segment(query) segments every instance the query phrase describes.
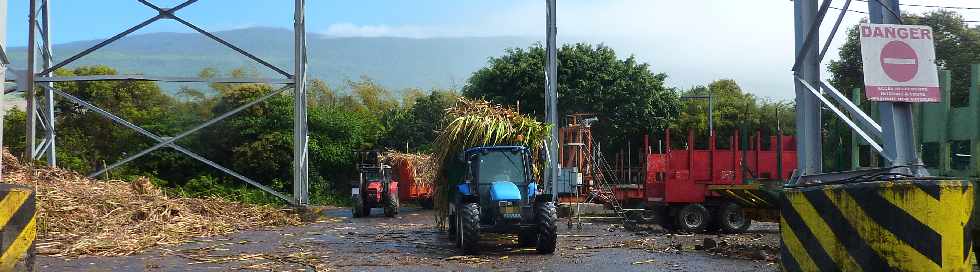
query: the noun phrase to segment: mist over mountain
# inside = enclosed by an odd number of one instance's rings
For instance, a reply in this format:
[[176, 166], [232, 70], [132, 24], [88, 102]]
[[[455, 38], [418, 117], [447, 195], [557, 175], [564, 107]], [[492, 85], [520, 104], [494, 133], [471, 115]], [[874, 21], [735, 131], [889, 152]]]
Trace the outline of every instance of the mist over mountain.
[[[341, 87], [346, 79], [354, 80], [366, 76], [395, 91], [407, 88], [461, 88], [472, 73], [485, 65], [490, 57], [503, 55], [506, 48], [530, 46], [538, 40], [530, 37], [463, 37], [418, 39], [382, 37], [372, 38], [349, 38], [331, 37], [310, 33], [307, 39], [309, 59], [308, 77], [326, 81], [333, 88]], [[130, 35], [80, 59], [67, 67], [100, 64], [111, 66], [126, 74], [193, 77], [205, 68], [215, 68], [223, 72], [242, 67], [255, 71], [262, 77], [281, 78], [279, 74], [217, 42], [197, 33], [178, 33], [163, 32]], [[258, 27], [216, 32], [215, 35], [291, 73], [293, 69], [293, 34], [289, 29]], [[102, 40], [87, 40], [53, 45], [56, 62], [67, 58], [96, 44]], [[26, 47], [13, 47], [8, 49], [13, 67], [23, 68], [26, 56]]]

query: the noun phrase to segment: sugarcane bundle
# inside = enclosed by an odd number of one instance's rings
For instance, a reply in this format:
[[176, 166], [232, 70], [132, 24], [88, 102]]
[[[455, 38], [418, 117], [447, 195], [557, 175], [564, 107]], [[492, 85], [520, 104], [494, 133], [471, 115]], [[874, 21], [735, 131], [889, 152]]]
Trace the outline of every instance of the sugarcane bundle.
[[460, 98], [454, 106], [447, 109], [443, 119], [442, 125], [434, 144], [434, 161], [438, 163], [437, 171], [439, 175], [435, 180], [436, 184], [435, 207], [438, 226], [442, 226], [447, 213], [451, 187], [461, 182], [460, 175], [462, 166], [456, 156], [468, 148], [480, 146], [511, 145], [518, 145], [528, 147], [534, 154], [533, 175], [537, 180], [543, 167], [542, 162], [537, 161], [539, 151], [544, 144], [550, 130], [550, 126], [537, 121], [533, 117], [521, 114], [515, 110], [480, 100], [472, 100]]
[[411, 179], [405, 181], [411, 182], [416, 186], [431, 186], [436, 175], [436, 166], [431, 154], [421, 153], [404, 153], [393, 150], [387, 150], [382, 156], [382, 161], [389, 165], [399, 168], [406, 168]]

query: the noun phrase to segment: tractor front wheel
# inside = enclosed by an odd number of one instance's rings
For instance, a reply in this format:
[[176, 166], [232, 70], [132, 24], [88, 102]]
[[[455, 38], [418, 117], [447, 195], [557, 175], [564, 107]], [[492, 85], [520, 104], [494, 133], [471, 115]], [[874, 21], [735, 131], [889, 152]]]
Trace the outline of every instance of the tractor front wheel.
[[354, 195], [352, 196], [353, 200], [352, 211], [352, 217], [357, 218], [367, 216], [368, 214], [364, 212], [365, 210], [369, 211], [369, 209], [364, 209], [364, 202], [362, 197], [358, 194], [359, 195]]
[[458, 229], [457, 231], [457, 216], [454, 214], [450, 214], [448, 217], [447, 221], [448, 225], [448, 235], [451, 240], [453, 240], [454, 244], [457, 244], [456, 241]]
[[459, 246], [462, 250], [464, 254], [473, 254], [477, 252], [479, 247], [478, 243], [480, 238], [479, 221], [479, 215], [480, 211], [478, 205], [475, 203], [467, 203], [461, 205], [457, 212], [457, 214], [459, 225], [457, 226], [458, 230], [458, 236]]
[[536, 249], [538, 253], [545, 254], [550, 254], [555, 251], [557, 243], [557, 214], [554, 202], [545, 202], [535, 206], [535, 214], [537, 222], [537, 240]]
[[385, 198], [384, 209], [384, 213], [386, 217], [392, 217], [396, 216], [399, 212], [399, 201], [397, 193], [393, 193]]

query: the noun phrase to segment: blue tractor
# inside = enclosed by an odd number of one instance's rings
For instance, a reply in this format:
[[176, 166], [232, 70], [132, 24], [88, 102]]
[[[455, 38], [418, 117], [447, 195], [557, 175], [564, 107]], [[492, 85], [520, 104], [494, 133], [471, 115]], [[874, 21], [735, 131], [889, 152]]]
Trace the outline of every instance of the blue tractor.
[[481, 233], [494, 233], [517, 234], [519, 245], [527, 247], [534, 246], [539, 253], [550, 254], [555, 251], [557, 240], [557, 216], [555, 203], [551, 195], [539, 192], [537, 183], [532, 176], [532, 157], [528, 148], [521, 146], [490, 146], [466, 149], [455, 165], [466, 169], [461, 181], [453, 187], [448, 215], [449, 235], [465, 254], [475, 254], [479, 248], [478, 243]]

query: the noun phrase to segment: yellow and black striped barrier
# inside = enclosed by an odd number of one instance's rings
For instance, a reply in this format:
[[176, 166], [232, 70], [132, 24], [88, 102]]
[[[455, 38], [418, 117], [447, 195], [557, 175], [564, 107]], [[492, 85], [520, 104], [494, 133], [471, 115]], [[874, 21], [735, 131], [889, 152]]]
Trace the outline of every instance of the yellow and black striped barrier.
[[37, 210], [34, 190], [30, 187], [8, 184], [0, 184], [0, 231], [0, 253], [0, 271], [28, 271], [33, 270], [34, 254], [34, 242], [37, 234], [36, 221]]
[[780, 204], [781, 217], [781, 267], [787, 271], [971, 271], [974, 192], [971, 182], [959, 180], [912, 180], [906, 181], [885, 181], [787, 188]]

